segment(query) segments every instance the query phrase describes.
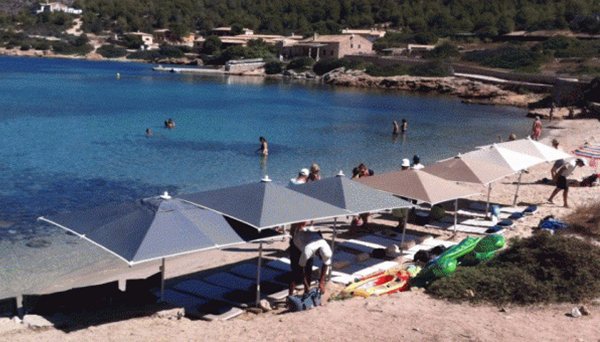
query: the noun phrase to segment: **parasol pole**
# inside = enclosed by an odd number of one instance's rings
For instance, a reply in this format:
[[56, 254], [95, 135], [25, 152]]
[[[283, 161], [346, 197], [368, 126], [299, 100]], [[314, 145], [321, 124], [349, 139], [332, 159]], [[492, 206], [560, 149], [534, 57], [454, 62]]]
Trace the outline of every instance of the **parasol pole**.
[[403, 248], [404, 244], [405, 234], [408, 218], [409, 209], [408, 208], [404, 208], [401, 210], [406, 210], [403, 219], [403, 226], [401, 238], [400, 250], [400, 254], [403, 255]]
[[165, 258], [162, 258], [160, 269], [161, 273], [161, 278], [160, 297], [160, 302], [164, 302], [164, 298], [165, 280]]
[[516, 206], [517, 201], [518, 197], [519, 187], [520, 187], [521, 179], [523, 172], [522, 170], [519, 174], [516, 190], [514, 197], [513, 203], [513, 207]]
[[[337, 232], [337, 216], [335, 219], [334, 217], [333, 233], [331, 245], [332, 254], [332, 258], [333, 260], [333, 255], [335, 252], [335, 243]], [[332, 271], [333, 267], [333, 263], [332, 265], [328, 270], [328, 276], [327, 280], [328, 282], [331, 278]]]
[[[457, 229], [457, 218], [458, 212], [457, 214], [458, 208], [458, 199], [459, 198], [455, 199], [454, 222], [454, 235], [456, 235]], [[489, 202], [489, 199], [488, 200]]]
[[261, 241], [259, 244], [259, 254], [257, 272], [256, 296], [256, 306], [258, 307], [260, 303], [260, 291], [261, 293], [260, 286], [260, 278], [262, 263], [263, 242]]
[[488, 189], [487, 198], [485, 214], [487, 218], [488, 217], [490, 204], [490, 196], [492, 188], [491, 181], [488, 185]]

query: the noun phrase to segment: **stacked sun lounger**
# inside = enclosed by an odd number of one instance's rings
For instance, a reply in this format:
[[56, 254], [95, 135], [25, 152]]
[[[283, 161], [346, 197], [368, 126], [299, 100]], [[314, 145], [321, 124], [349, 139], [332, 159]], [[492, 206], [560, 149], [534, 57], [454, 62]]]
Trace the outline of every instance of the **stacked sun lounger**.
[[[346, 284], [356, 279], [375, 273], [387, 270], [400, 265], [394, 261], [382, 261], [381, 259], [371, 258], [362, 261], [358, 261], [356, 255], [348, 254], [344, 255], [351, 255], [355, 259], [348, 268], [339, 269], [332, 272], [332, 281], [336, 283]], [[339, 244], [342, 248], [361, 253], [370, 253], [375, 249], [386, 248], [391, 245], [399, 245], [401, 236], [386, 236], [381, 232], [375, 234], [370, 234], [346, 241]], [[436, 246], [441, 245], [448, 247], [456, 244], [455, 242], [437, 239], [432, 237], [428, 237], [403, 252], [403, 257], [412, 259], [415, 253], [422, 249], [428, 250]], [[406, 234], [405, 241], [418, 241], [418, 236]]]

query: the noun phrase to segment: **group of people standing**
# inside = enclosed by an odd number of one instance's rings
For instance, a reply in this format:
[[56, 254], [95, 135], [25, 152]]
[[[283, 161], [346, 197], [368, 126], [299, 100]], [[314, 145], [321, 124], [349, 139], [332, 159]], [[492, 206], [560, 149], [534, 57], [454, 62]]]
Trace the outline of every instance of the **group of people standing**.
[[306, 168], [301, 169], [298, 174], [295, 178], [290, 179], [290, 184], [295, 185], [304, 184], [311, 181], [316, 181], [321, 179], [320, 171], [320, 167], [317, 163], [313, 163], [310, 168], [310, 170]]

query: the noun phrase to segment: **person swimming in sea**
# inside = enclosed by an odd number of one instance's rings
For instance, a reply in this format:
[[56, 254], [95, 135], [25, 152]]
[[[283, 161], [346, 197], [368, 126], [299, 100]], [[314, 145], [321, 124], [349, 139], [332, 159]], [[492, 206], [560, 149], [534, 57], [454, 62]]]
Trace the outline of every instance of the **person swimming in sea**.
[[147, 128], [145, 132], [146, 137], [149, 137], [153, 136], [153, 130], [151, 128]]
[[170, 129], [175, 128], [175, 123], [173, 119], [171, 118], [167, 119], [169, 120], [165, 120], [164, 124], [166, 129], [167, 128]]
[[262, 137], [259, 137], [260, 144], [261, 144], [259, 148], [256, 152], [262, 155], [263, 156], [267, 156], [269, 152], [268, 149], [268, 143], [266, 139], [267, 138]]

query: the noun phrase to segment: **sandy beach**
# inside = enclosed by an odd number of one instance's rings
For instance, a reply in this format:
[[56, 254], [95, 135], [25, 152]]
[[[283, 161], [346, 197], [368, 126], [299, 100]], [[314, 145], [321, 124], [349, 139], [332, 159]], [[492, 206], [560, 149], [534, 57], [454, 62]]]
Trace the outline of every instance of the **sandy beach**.
[[[108, 340], [153, 341], [180, 341], [203, 340], [231, 341], [252, 340], [298, 341], [321, 340], [345, 341], [355, 339], [381, 341], [400, 340], [449, 341], [506, 341], [510, 340], [579, 341], [597, 341], [600, 336], [600, 302], [501, 308], [493, 305], [479, 305], [459, 304], [433, 299], [418, 289], [385, 297], [326, 302], [322, 307], [305, 312], [292, 314], [278, 310], [261, 314], [246, 313], [235, 319], [223, 322], [209, 322], [186, 319], [174, 320], [152, 317], [117, 319], [110, 323], [93, 325], [67, 333], [61, 329], [49, 328], [34, 331], [7, 319], [0, 321], [0, 336], [7, 341], [59, 340], [68, 341], [104, 341]], [[540, 205], [540, 210], [534, 215], [526, 218], [505, 234], [507, 238], [529, 236], [541, 218], [552, 214], [559, 218], [564, 217], [578, 206], [600, 200], [600, 187], [572, 188], [569, 194], [571, 208], [562, 208], [562, 198], [557, 197], [554, 204], [544, 204], [554, 187], [535, 182], [549, 176], [550, 164], [543, 164], [530, 169], [528, 173], [523, 175], [519, 195], [519, 202]], [[545, 123], [542, 142], [549, 144], [552, 138], [558, 139], [564, 151], [571, 151], [585, 142], [600, 142], [600, 122], [596, 120], [568, 120]], [[191, 269], [198, 270], [255, 257], [256, 246], [248, 246], [236, 253], [210, 252], [208, 259], [189, 256], [171, 260], [167, 272], [168, 278], [180, 275]], [[512, 204], [517, 178], [516, 174], [493, 184], [491, 201], [508, 205]], [[438, 236], [443, 239], [451, 238], [450, 232], [410, 225], [408, 229]], [[582, 304], [587, 305], [592, 315], [575, 319], [566, 315], [574, 307]], [[93, 315], [112, 315], [110, 311], [81, 314], [78, 318], [83, 322], [92, 321]], [[579, 179], [592, 173], [594, 168], [587, 167], [575, 171], [571, 178]], [[284, 250], [287, 242], [278, 242], [267, 248], [273, 253]], [[376, 218], [374, 223], [385, 225], [396, 224], [383, 218]], [[341, 289], [330, 283], [326, 297]], [[453, 240], [460, 241], [465, 235], [459, 233]], [[483, 189], [479, 200], [484, 200]], [[148, 272], [157, 265], [148, 266]]]

